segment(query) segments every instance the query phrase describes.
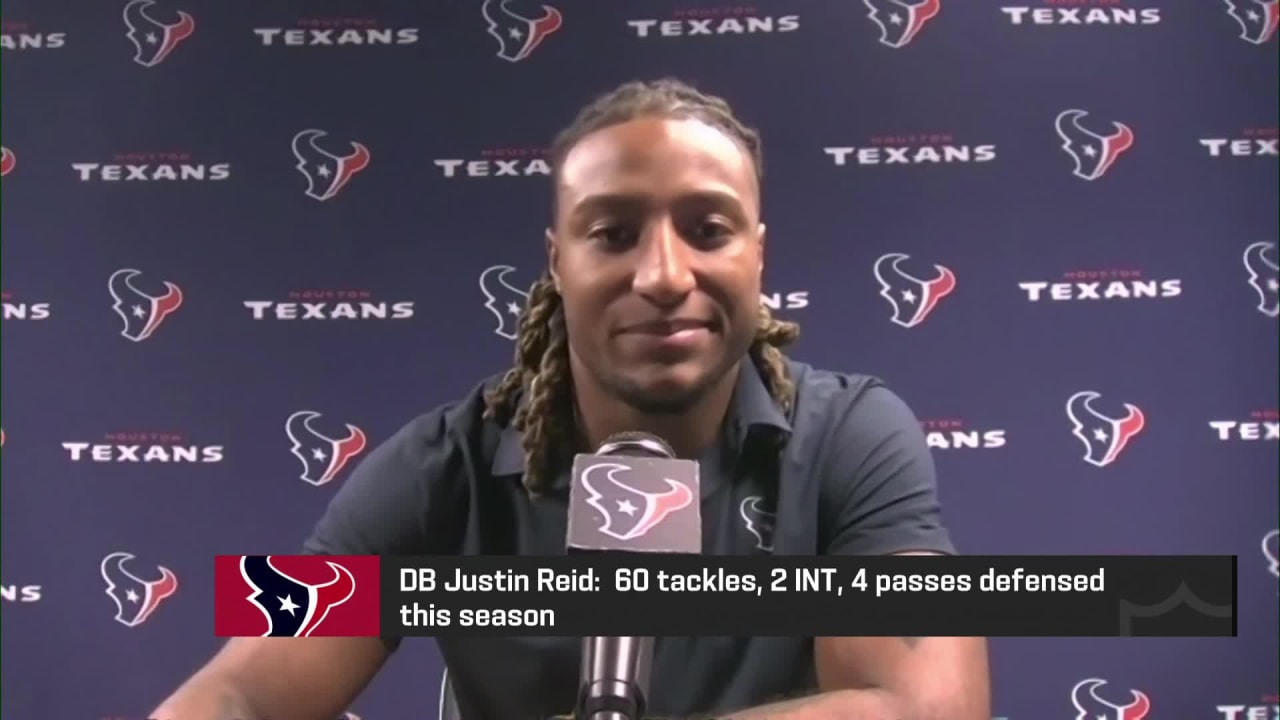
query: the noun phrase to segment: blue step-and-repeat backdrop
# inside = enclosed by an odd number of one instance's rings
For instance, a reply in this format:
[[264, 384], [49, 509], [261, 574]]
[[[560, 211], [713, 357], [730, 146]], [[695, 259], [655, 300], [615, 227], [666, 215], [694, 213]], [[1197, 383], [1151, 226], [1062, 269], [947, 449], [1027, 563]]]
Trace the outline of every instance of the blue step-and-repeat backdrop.
[[[793, 355], [818, 366], [878, 374], [905, 397], [923, 421], [937, 459], [946, 517], [964, 553], [1205, 553], [1238, 555], [1239, 638], [993, 640], [994, 714], [1014, 720], [1125, 719], [1176, 720], [1270, 720], [1277, 701], [1278, 331], [1278, 12], [1276, 0], [768, 0], [731, 4], [693, 0], [324, 0], [227, 3], [208, 0], [7, 0], [2, 9], [3, 375], [3, 694], [3, 720], [138, 719], [212, 654], [212, 558], [216, 553], [293, 553], [359, 458], [409, 419], [507, 366], [513, 349], [504, 314], [541, 271], [549, 194], [543, 150], [583, 102], [625, 80], [677, 75], [728, 99], [766, 138], [767, 302], [805, 332]], [[441, 665], [431, 641], [410, 641], [350, 711], [365, 720], [432, 719]]]

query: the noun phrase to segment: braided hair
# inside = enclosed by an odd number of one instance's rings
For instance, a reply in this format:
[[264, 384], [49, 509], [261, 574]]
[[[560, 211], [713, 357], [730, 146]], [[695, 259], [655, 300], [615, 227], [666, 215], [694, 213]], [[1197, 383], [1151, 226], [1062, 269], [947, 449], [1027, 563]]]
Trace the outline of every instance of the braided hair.
[[[549, 273], [534, 282], [518, 322], [514, 365], [486, 395], [486, 415], [501, 425], [511, 424], [521, 432], [525, 459], [524, 487], [533, 495], [542, 494], [551, 478], [564, 467], [575, 438], [575, 413], [567, 336], [561, 298]], [[582, 110], [572, 124], [558, 135], [549, 153], [553, 180], [557, 177], [566, 155], [586, 134], [643, 117], [692, 118], [717, 128], [740, 144], [751, 155], [758, 179], [763, 177], [762, 149], [759, 135], [735, 118], [728, 104], [722, 98], [706, 95], [677, 80], [665, 79], [652, 82], [630, 82], [597, 99]], [[759, 311], [756, 335], [747, 352], [774, 400], [788, 413], [794, 400], [794, 386], [788, 376], [781, 348], [797, 339], [800, 330], [795, 323], [779, 321], [762, 305]], [[519, 399], [525, 390], [529, 395], [523, 404]]]

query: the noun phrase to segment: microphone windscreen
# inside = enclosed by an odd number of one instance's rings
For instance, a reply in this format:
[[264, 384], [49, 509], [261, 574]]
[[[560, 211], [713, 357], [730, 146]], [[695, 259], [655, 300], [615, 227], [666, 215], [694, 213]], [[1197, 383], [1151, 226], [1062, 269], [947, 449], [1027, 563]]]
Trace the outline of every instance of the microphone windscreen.
[[595, 454], [600, 455], [612, 455], [662, 457], [674, 459], [676, 455], [673, 449], [667, 441], [653, 434], [635, 431], [626, 431], [612, 434], [600, 445]]
[[572, 470], [566, 545], [569, 551], [698, 554], [702, 552], [699, 470], [696, 462], [676, 459], [670, 445], [656, 436], [635, 431], [611, 436], [592, 454], [580, 454], [575, 457]]

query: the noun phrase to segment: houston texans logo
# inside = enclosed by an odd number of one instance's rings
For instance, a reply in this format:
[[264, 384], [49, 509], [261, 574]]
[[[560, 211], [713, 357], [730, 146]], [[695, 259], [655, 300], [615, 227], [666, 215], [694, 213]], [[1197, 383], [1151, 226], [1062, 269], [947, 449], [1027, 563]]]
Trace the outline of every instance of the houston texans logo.
[[172, 282], [165, 281], [166, 294], [156, 296], [150, 295], [138, 289], [133, 283], [134, 278], [142, 274], [138, 269], [126, 268], [115, 271], [109, 278], [108, 289], [113, 301], [112, 309], [125, 323], [120, 335], [134, 342], [140, 342], [149, 338], [160, 326], [167, 316], [179, 309], [183, 302], [183, 294], [180, 288]]
[[773, 538], [776, 519], [776, 514], [765, 510], [763, 506], [764, 498], [760, 496], [749, 496], [744, 499], [740, 505], [739, 511], [746, 528], [756, 539], [756, 548], [771, 552], [773, 548]]
[[326, 201], [338, 195], [355, 174], [369, 166], [371, 155], [366, 146], [358, 142], [350, 142], [351, 152], [344, 156], [334, 154], [320, 147], [316, 141], [328, 134], [320, 129], [308, 129], [295, 134], [291, 144], [293, 153], [298, 162], [296, 168], [307, 181], [305, 195], [319, 201]]
[[561, 28], [563, 21], [562, 14], [556, 8], [542, 4], [543, 15], [538, 18], [528, 18], [515, 13], [509, 7], [511, 0], [484, 0], [481, 11], [487, 25], [487, 32], [499, 42], [498, 57], [511, 62], [517, 62], [525, 59], [551, 34]]
[[153, 580], [145, 580], [125, 569], [125, 562], [136, 558], [128, 552], [113, 552], [104, 557], [100, 566], [101, 575], [106, 584], [106, 593], [116, 606], [114, 620], [128, 627], [137, 627], [146, 621], [164, 600], [174, 595], [178, 588], [178, 580], [173, 572], [162, 566], [155, 567], [161, 576]]
[[889, 302], [893, 310], [891, 317], [892, 322], [905, 328], [912, 328], [922, 323], [935, 308], [939, 301], [956, 288], [956, 277], [950, 269], [940, 265], [933, 265], [938, 275], [930, 280], [922, 280], [901, 269], [900, 263], [910, 258], [907, 254], [891, 253], [879, 257], [872, 268], [880, 287], [880, 295]]
[[1268, 571], [1275, 577], [1280, 578], [1280, 530], [1273, 530], [1264, 535], [1261, 545], [1263, 553], [1268, 562]]
[[1066, 404], [1066, 413], [1073, 426], [1072, 434], [1085, 444], [1086, 450], [1083, 460], [1100, 468], [1115, 462], [1128, 444], [1145, 426], [1145, 416], [1137, 406], [1127, 403], [1123, 404], [1128, 414], [1123, 418], [1113, 419], [1092, 408], [1092, 402], [1102, 396], [1099, 392], [1083, 391], [1071, 395]]
[[587, 467], [581, 477], [582, 486], [588, 491], [587, 504], [598, 511], [604, 520], [599, 532], [619, 540], [630, 540], [644, 536], [671, 514], [688, 506], [693, 502], [693, 492], [687, 485], [664, 477], [669, 489], [659, 493], [646, 492], [635, 488], [618, 479], [617, 475], [630, 469], [627, 465], [612, 463], [601, 463]]
[[321, 486], [333, 480], [353, 458], [365, 449], [367, 442], [365, 433], [354, 425], [346, 424], [348, 435], [341, 439], [331, 438], [312, 428], [311, 422], [322, 415], [318, 412], [305, 410], [292, 413], [287, 419], [285, 431], [292, 444], [290, 452], [301, 461], [304, 469], [299, 478], [313, 486]]
[[1133, 701], [1126, 705], [1119, 705], [1100, 698], [1096, 691], [1108, 682], [1104, 679], [1091, 678], [1079, 682], [1072, 689], [1072, 702], [1078, 713], [1075, 720], [1142, 720], [1149, 712], [1151, 704], [1146, 694], [1136, 690], [1130, 690]]
[[494, 315], [498, 323], [493, 332], [499, 336], [508, 339], [516, 339], [521, 314], [527, 302], [528, 294], [512, 285], [507, 279], [508, 275], [516, 270], [513, 266], [497, 265], [485, 269], [479, 277], [479, 286], [486, 299], [484, 307]]
[[903, 47], [910, 43], [928, 21], [939, 14], [941, 0], [918, 0], [911, 2], [904, 0], [862, 0], [869, 10], [868, 17], [880, 30], [880, 43], [895, 49]]
[[7, 176], [13, 170], [16, 165], [16, 156], [8, 147], [0, 147], [0, 177]]
[[1063, 142], [1062, 148], [1074, 161], [1073, 175], [1088, 181], [1098, 180], [1109, 170], [1119, 156], [1134, 145], [1134, 132], [1125, 124], [1113, 122], [1114, 131], [1109, 135], [1101, 135], [1083, 127], [1080, 122], [1089, 112], [1079, 109], [1070, 109], [1062, 112], [1055, 118], [1055, 130]]
[[1275, 35], [1280, 19], [1280, 4], [1275, 0], [1224, 0], [1228, 14], [1241, 27], [1240, 39], [1255, 45], [1263, 45]]
[[509, 63], [516, 63], [529, 57], [550, 34], [557, 31], [564, 23], [564, 18], [558, 10], [549, 5], [543, 5], [543, 18], [528, 18], [511, 11], [511, 0], [484, 0], [484, 4], [480, 6], [480, 13], [483, 14], [486, 26], [485, 31], [498, 42], [498, 56]]
[[1269, 250], [1274, 254], [1278, 244], [1271, 242], [1258, 242], [1250, 245], [1244, 250], [1243, 261], [1248, 276], [1247, 281], [1249, 285], [1257, 294], [1259, 298], [1257, 310], [1267, 316], [1274, 318], [1280, 315], [1280, 264], [1265, 256]]
[[128, 30], [127, 37], [135, 48], [134, 61], [145, 67], [154, 67], [166, 59], [181, 42], [193, 34], [195, 27], [195, 20], [189, 13], [177, 11], [178, 21], [171, 24], [166, 24], [152, 18], [147, 9], [156, 4], [155, 0], [130, 0], [123, 8], [123, 20]]
[[240, 564], [241, 576], [254, 592], [246, 598], [258, 608], [267, 620], [267, 628], [262, 637], [309, 637], [323, 622], [332, 608], [342, 605], [353, 596], [356, 588], [355, 580], [351, 572], [337, 563], [329, 562], [324, 563], [334, 572], [333, 579], [321, 584], [307, 584], [282, 572], [272, 565], [271, 556], [243, 556]]

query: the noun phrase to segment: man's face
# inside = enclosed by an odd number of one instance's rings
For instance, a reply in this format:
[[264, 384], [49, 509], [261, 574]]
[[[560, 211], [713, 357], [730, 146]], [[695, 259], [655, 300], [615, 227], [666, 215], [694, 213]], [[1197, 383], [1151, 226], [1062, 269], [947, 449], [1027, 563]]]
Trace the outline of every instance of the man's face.
[[751, 158], [735, 141], [717, 129], [695, 120], [654, 119], [637, 120], [600, 130], [582, 139], [564, 159], [557, 189], [557, 218], [547, 237], [550, 267], [561, 294], [573, 363], [610, 394], [645, 412], [672, 413], [684, 411], [741, 359], [754, 337], [760, 298], [764, 228], [759, 222], [758, 186]]

